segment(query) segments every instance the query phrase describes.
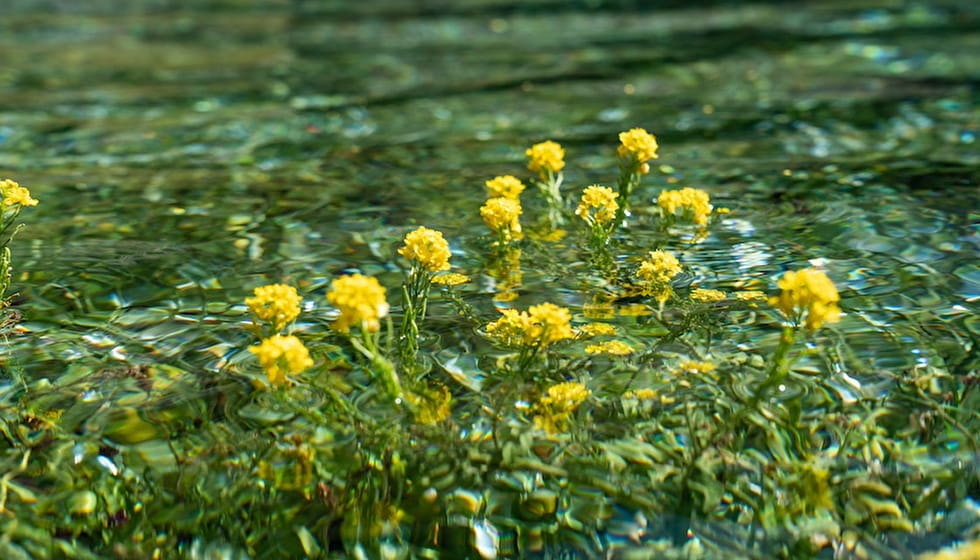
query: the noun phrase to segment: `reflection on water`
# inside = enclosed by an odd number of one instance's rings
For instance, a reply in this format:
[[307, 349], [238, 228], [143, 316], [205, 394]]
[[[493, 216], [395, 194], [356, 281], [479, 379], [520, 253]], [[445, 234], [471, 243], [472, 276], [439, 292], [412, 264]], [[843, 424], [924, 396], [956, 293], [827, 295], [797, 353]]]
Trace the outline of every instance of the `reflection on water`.
[[[773, 277], [816, 258], [840, 287], [845, 318], [838, 328], [849, 365], [834, 385], [839, 400], [874, 399], [891, 388], [888, 372], [935, 367], [963, 375], [975, 367], [980, 292], [977, 135], [975, 27], [980, 16], [971, 2], [829, 4], [822, 7], [763, 3], [655, 10], [624, 2], [596, 2], [559, 10], [544, 2], [498, 9], [484, 2], [435, 3], [431, 10], [391, 3], [289, 2], [258, 8], [234, 0], [199, 9], [163, 2], [42, 3], [13, 0], [0, 9], [0, 167], [42, 199], [14, 246], [16, 305], [25, 317], [7, 358], [35, 377], [57, 376], [67, 367], [163, 363], [215, 372], [238, 366], [248, 337], [238, 329], [244, 295], [256, 285], [283, 280], [300, 286], [316, 321], [328, 321], [322, 291], [336, 273], [357, 269], [399, 282], [394, 250], [403, 234], [419, 223], [441, 230], [453, 241], [454, 261], [464, 272], [479, 274], [484, 262], [478, 213], [486, 177], [523, 171], [523, 146], [549, 137], [567, 146], [566, 185], [611, 184], [616, 132], [642, 125], [660, 137], [662, 168], [650, 175], [637, 199], [654, 200], [660, 189], [691, 185], [708, 191], [716, 205], [733, 209], [718, 229], [679, 255], [699, 287], [773, 289]], [[573, 245], [563, 248], [564, 261], [528, 247], [518, 295], [520, 306], [557, 293], [580, 314], [587, 297], [566, 267], [586, 267]], [[727, 347], [775, 347], [776, 339], [760, 335], [752, 323], [774, 325], [775, 317], [763, 309], [728, 334]], [[489, 522], [475, 522], [466, 539], [486, 559], [513, 544]], [[619, 261], [632, 263], [665, 240], [660, 231], [637, 229], [621, 241]], [[480, 389], [480, 367], [465, 355], [435, 357], [463, 386]], [[631, 510], [603, 538], [635, 540], [644, 528]], [[430, 313], [447, 341], [468, 339], [447, 319], [452, 307], [435, 303]], [[239, 413], [257, 426], [284, 421], [251, 404]], [[491, 317], [491, 297], [476, 287], [465, 299]], [[169, 451], [149, 447], [142, 452], [148, 465], [173, 461]], [[834, 371], [840, 364], [803, 359], [800, 370]], [[154, 418], [125, 418], [151, 431]], [[117, 469], [111, 458], [98, 456], [103, 469]]]

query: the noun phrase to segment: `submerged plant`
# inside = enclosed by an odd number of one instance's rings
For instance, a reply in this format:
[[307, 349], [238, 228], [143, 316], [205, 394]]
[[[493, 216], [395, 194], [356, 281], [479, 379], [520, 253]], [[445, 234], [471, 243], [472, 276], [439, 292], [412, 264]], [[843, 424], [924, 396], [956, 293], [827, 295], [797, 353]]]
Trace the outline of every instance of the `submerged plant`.
[[263, 340], [259, 346], [250, 346], [249, 351], [256, 355], [259, 362], [267, 374], [269, 382], [274, 385], [281, 385], [285, 383], [287, 375], [300, 373], [313, 365], [313, 361], [310, 357], [308, 351], [299, 338], [291, 335], [282, 336], [277, 334]]

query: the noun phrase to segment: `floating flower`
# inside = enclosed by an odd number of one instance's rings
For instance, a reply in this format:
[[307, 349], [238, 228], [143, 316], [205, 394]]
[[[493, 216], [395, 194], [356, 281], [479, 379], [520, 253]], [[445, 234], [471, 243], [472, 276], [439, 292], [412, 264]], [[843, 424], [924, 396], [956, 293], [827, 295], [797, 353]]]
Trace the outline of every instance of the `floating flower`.
[[2, 196], [2, 201], [0, 201], [0, 207], [5, 208], [14, 205], [18, 205], [23, 207], [30, 206], [36, 206], [39, 201], [31, 197], [30, 191], [26, 188], [21, 186], [15, 181], [9, 179], [5, 179], [0, 182], [0, 196]]
[[621, 144], [618, 149], [618, 154], [624, 158], [634, 158], [637, 164], [645, 164], [648, 160], [658, 158], [657, 151], [658, 145], [655, 137], [644, 129], [640, 128], [634, 128], [619, 134], [619, 139]]
[[439, 275], [433, 277], [432, 283], [447, 286], [455, 286], [470, 282], [471, 278], [463, 274], [455, 273], [447, 273]]
[[669, 252], [660, 250], [650, 252], [648, 258], [642, 262], [636, 275], [642, 280], [648, 283], [660, 285], [667, 284], [678, 274], [683, 270], [677, 258]]
[[706, 303], [710, 303], [722, 301], [726, 299], [726, 294], [722, 291], [711, 289], [702, 289], [698, 288], [691, 291], [690, 296], [692, 300]]
[[327, 300], [340, 310], [340, 316], [335, 323], [335, 328], [342, 332], [347, 332], [352, 325], [359, 326], [366, 331], [375, 332], [380, 329], [380, 319], [386, 316], [390, 308], [385, 297], [386, 290], [378, 283], [377, 279], [359, 274], [343, 276], [333, 280], [327, 294]]
[[522, 236], [519, 218], [522, 213], [521, 204], [516, 200], [504, 197], [489, 198], [480, 210], [482, 218], [488, 227], [506, 240], [515, 239], [520, 239]]
[[588, 397], [591, 393], [582, 383], [574, 382], [566, 382], [549, 387], [545, 395], [538, 400], [534, 407], [537, 413], [534, 417], [534, 422], [536, 427], [544, 430], [550, 434], [558, 433], [567, 428], [567, 424], [572, 414]]
[[282, 284], [274, 284], [257, 287], [253, 290], [253, 297], [246, 298], [245, 302], [249, 309], [258, 319], [271, 323], [275, 331], [280, 331], [288, 324], [297, 318], [300, 312], [301, 299], [294, 287]]
[[534, 145], [525, 152], [529, 159], [528, 169], [533, 172], [537, 172], [543, 177], [549, 173], [558, 173], [564, 166], [564, 158], [565, 154], [563, 148], [557, 143], [549, 140]]
[[501, 197], [513, 199], [518, 199], [520, 195], [526, 188], [524, 184], [517, 178], [511, 175], [498, 176], [490, 180], [486, 181], [485, 185], [488, 190], [490, 197]]
[[451, 254], [448, 243], [441, 232], [424, 227], [419, 227], [414, 231], [407, 234], [404, 241], [405, 245], [398, 250], [399, 254], [409, 260], [417, 262], [425, 269], [431, 272], [436, 272], [450, 269], [449, 261]]
[[836, 322], [839, 318], [840, 310], [837, 304], [839, 296], [835, 286], [825, 273], [813, 268], [796, 271], [789, 271], [776, 283], [781, 290], [780, 294], [769, 299], [770, 305], [777, 308], [788, 318], [798, 324], [801, 319], [808, 330], [816, 330], [826, 322]]
[[599, 336], [610, 336], [618, 334], [617, 330], [614, 326], [607, 323], [589, 323], [576, 328], [580, 338], [589, 338]]
[[568, 310], [559, 306], [549, 303], [531, 306], [525, 313], [512, 309], [506, 309], [502, 311], [503, 317], [487, 325], [487, 334], [506, 345], [513, 346], [536, 346], [545, 347], [559, 341], [573, 338], [575, 334], [570, 325], [571, 316]]
[[265, 371], [270, 383], [277, 385], [284, 383], [288, 374], [297, 374], [313, 365], [313, 361], [310, 357], [308, 351], [301, 341], [295, 336], [275, 335], [262, 341], [260, 345], [249, 347], [249, 351], [254, 354]]
[[585, 349], [586, 353], [591, 354], [600, 354], [619, 355], [619, 356], [631, 354], [635, 351], [630, 345], [618, 340], [612, 340], [593, 345], [588, 345]]
[[620, 195], [606, 187], [593, 185], [586, 188], [583, 193], [580, 203], [575, 214], [591, 224], [596, 223], [601, 224], [611, 222], [615, 217], [619, 206], [615, 199]]
[[663, 190], [658, 197], [658, 204], [666, 214], [673, 215], [679, 210], [689, 216], [696, 225], [706, 225], [712, 209], [708, 193], [702, 190], [686, 187], [680, 190]]

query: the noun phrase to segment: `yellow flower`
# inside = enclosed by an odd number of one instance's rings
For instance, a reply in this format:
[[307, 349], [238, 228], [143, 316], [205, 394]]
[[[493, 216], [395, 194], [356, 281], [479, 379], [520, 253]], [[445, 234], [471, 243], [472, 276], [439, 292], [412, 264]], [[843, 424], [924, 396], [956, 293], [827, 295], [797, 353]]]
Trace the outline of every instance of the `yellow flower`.
[[432, 283], [440, 285], [451, 286], [457, 286], [469, 282], [470, 278], [465, 275], [457, 273], [447, 273], [433, 277]]
[[591, 354], [595, 354], [626, 355], [631, 354], [634, 350], [631, 346], [621, 341], [616, 340], [612, 340], [593, 345], [588, 345], [585, 349], [586, 353]]
[[270, 383], [276, 385], [284, 383], [286, 374], [297, 374], [314, 364], [307, 349], [297, 337], [291, 336], [275, 335], [262, 341], [260, 345], [249, 347], [249, 351], [256, 355], [267, 375]]
[[529, 159], [528, 169], [533, 172], [537, 172], [543, 176], [546, 176], [548, 172], [555, 173], [559, 172], [564, 166], [564, 150], [558, 143], [551, 141], [546, 141], [534, 145], [525, 152]]
[[650, 252], [648, 258], [642, 262], [636, 275], [642, 280], [648, 283], [656, 285], [663, 285], [668, 283], [678, 274], [683, 270], [677, 258], [672, 254], [666, 251], [660, 250]]
[[980, 557], [980, 538], [969, 541], [961, 542], [953, 546], [918, 555], [915, 560], [974, 560]]
[[535, 426], [551, 434], [557, 433], [565, 429], [572, 414], [591, 393], [583, 384], [576, 382], [565, 382], [548, 388], [546, 395], [540, 397], [535, 405], [534, 410], [539, 413], [534, 417]]
[[428, 425], [440, 423], [448, 418], [451, 413], [451, 404], [452, 396], [449, 390], [444, 386], [440, 385], [429, 390], [425, 390], [419, 393], [406, 393], [406, 397], [410, 404], [415, 407], [415, 418], [418, 423]]
[[706, 225], [712, 209], [708, 193], [702, 190], [686, 187], [680, 190], [663, 190], [658, 197], [658, 204], [666, 214], [672, 215], [679, 210], [690, 215], [692, 221], [698, 225]]
[[[580, 203], [575, 213], [589, 223], [606, 223], [613, 220], [619, 207], [615, 199], [620, 195], [606, 187], [593, 185], [586, 188], [583, 193]], [[589, 212], [593, 209], [595, 210], [594, 215]]]
[[15, 181], [9, 179], [5, 179], [0, 182], [0, 195], [2, 195], [2, 201], [0, 201], [0, 207], [5, 208], [12, 205], [29, 206], [36, 206], [39, 201], [31, 197], [30, 191], [26, 188], [22, 187]]
[[778, 309], [788, 318], [797, 323], [805, 317], [805, 327], [810, 330], [815, 330], [827, 322], [836, 322], [839, 318], [840, 310], [837, 304], [839, 296], [835, 286], [825, 273], [813, 268], [796, 271], [789, 271], [776, 283], [781, 290], [780, 295], [769, 298], [769, 304]]
[[245, 303], [257, 318], [271, 323], [274, 330], [281, 331], [286, 325], [294, 320], [299, 315], [301, 299], [294, 287], [282, 284], [274, 284], [257, 287], [253, 290], [254, 297], [245, 298]]
[[443, 237], [441, 232], [424, 227], [419, 227], [414, 231], [407, 234], [404, 241], [405, 245], [398, 250], [398, 254], [409, 260], [417, 262], [428, 271], [433, 272], [448, 270], [450, 266], [449, 261], [451, 254], [448, 243]]
[[609, 336], [618, 334], [617, 329], [612, 325], [605, 323], [588, 323], [577, 328], [578, 333], [580, 338], [587, 338], [599, 336]]
[[619, 134], [619, 139], [621, 144], [618, 149], [618, 154], [624, 158], [631, 157], [635, 158], [635, 161], [642, 164], [649, 160], [658, 158], [657, 152], [658, 146], [657, 142], [654, 136], [641, 128], [634, 128]]
[[679, 368], [682, 372], [695, 373], [700, 373], [705, 374], [714, 371], [717, 367], [715, 364], [708, 362], [688, 360], [684, 360], [679, 363]]
[[582, 312], [585, 317], [591, 319], [612, 319], [616, 313], [615, 307], [610, 302], [592, 301], [594, 302], [585, 303], [582, 307]]
[[511, 175], [503, 175], [487, 181], [485, 184], [491, 197], [501, 197], [513, 199], [518, 199], [520, 195], [526, 188], [524, 184], [517, 178]]
[[378, 283], [377, 279], [359, 274], [343, 276], [333, 280], [327, 294], [327, 298], [330, 303], [339, 309], [340, 315], [335, 324], [335, 328], [342, 332], [347, 332], [352, 325], [359, 326], [366, 331], [375, 332], [380, 329], [380, 319], [386, 316], [390, 308], [385, 297], [385, 288]]
[[738, 300], [743, 301], [748, 301], [763, 300], [767, 299], [767, 298], [764, 292], [757, 290], [746, 290], [744, 291], [735, 292], [734, 295]]
[[519, 217], [522, 213], [521, 204], [516, 200], [504, 197], [489, 198], [480, 210], [484, 223], [496, 233], [501, 234], [507, 239], [520, 239], [522, 235]]
[[506, 345], [513, 346], [538, 346], [545, 347], [556, 342], [574, 337], [574, 332], [570, 325], [571, 316], [568, 310], [550, 303], [546, 303], [530, 307], [527, 312], [519, 312], [513, 309], [506, 309], [502, 311], [503, 317], [487, 325], [487, 334]]
[[640, 400], [652, 400], [658, 398], [658, 393], [654, 390], [647, 388], [641, 388], [643, 389], [631, 390], [626, 392], [623, 396], [624, 398], [628, 398]]
[[698, 288], [691, 291], [690, 296], [692, 300], [708, 303], [722, 301], [726, 299], [726, 294], [722, 291], [711, 289], [702, 289]]

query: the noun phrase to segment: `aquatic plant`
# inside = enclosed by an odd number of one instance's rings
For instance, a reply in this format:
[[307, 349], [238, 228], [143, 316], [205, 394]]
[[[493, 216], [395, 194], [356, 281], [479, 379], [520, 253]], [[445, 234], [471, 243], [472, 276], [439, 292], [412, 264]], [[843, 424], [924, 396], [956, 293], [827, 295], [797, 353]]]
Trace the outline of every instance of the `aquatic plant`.
[[544, 197], [548, 206], [547, 225], [550, 229], [554, 229], [562, 225], [565, 221], [564, 201], [561, 192], [561, 186], [563, 179], [562, 170], [565, 165], [565, 153], [561, 145], [553, 141], [549, 140], [532, 145], [525, 153], [528, 158], [528, 169], [539, 174], [535, 183]]
[[21, 210], [26, 207], [37, 206], [38, 200], [33, 198], [29, 190], [11, 179], [3, 179], [0, 183], [0, 310], [4, 309], [10, 304], [5, 294], [9, 288], [12, 270], [11, 265], [11, 258], [9, 246], [14, 237], [23, 225], [16, 222]]

